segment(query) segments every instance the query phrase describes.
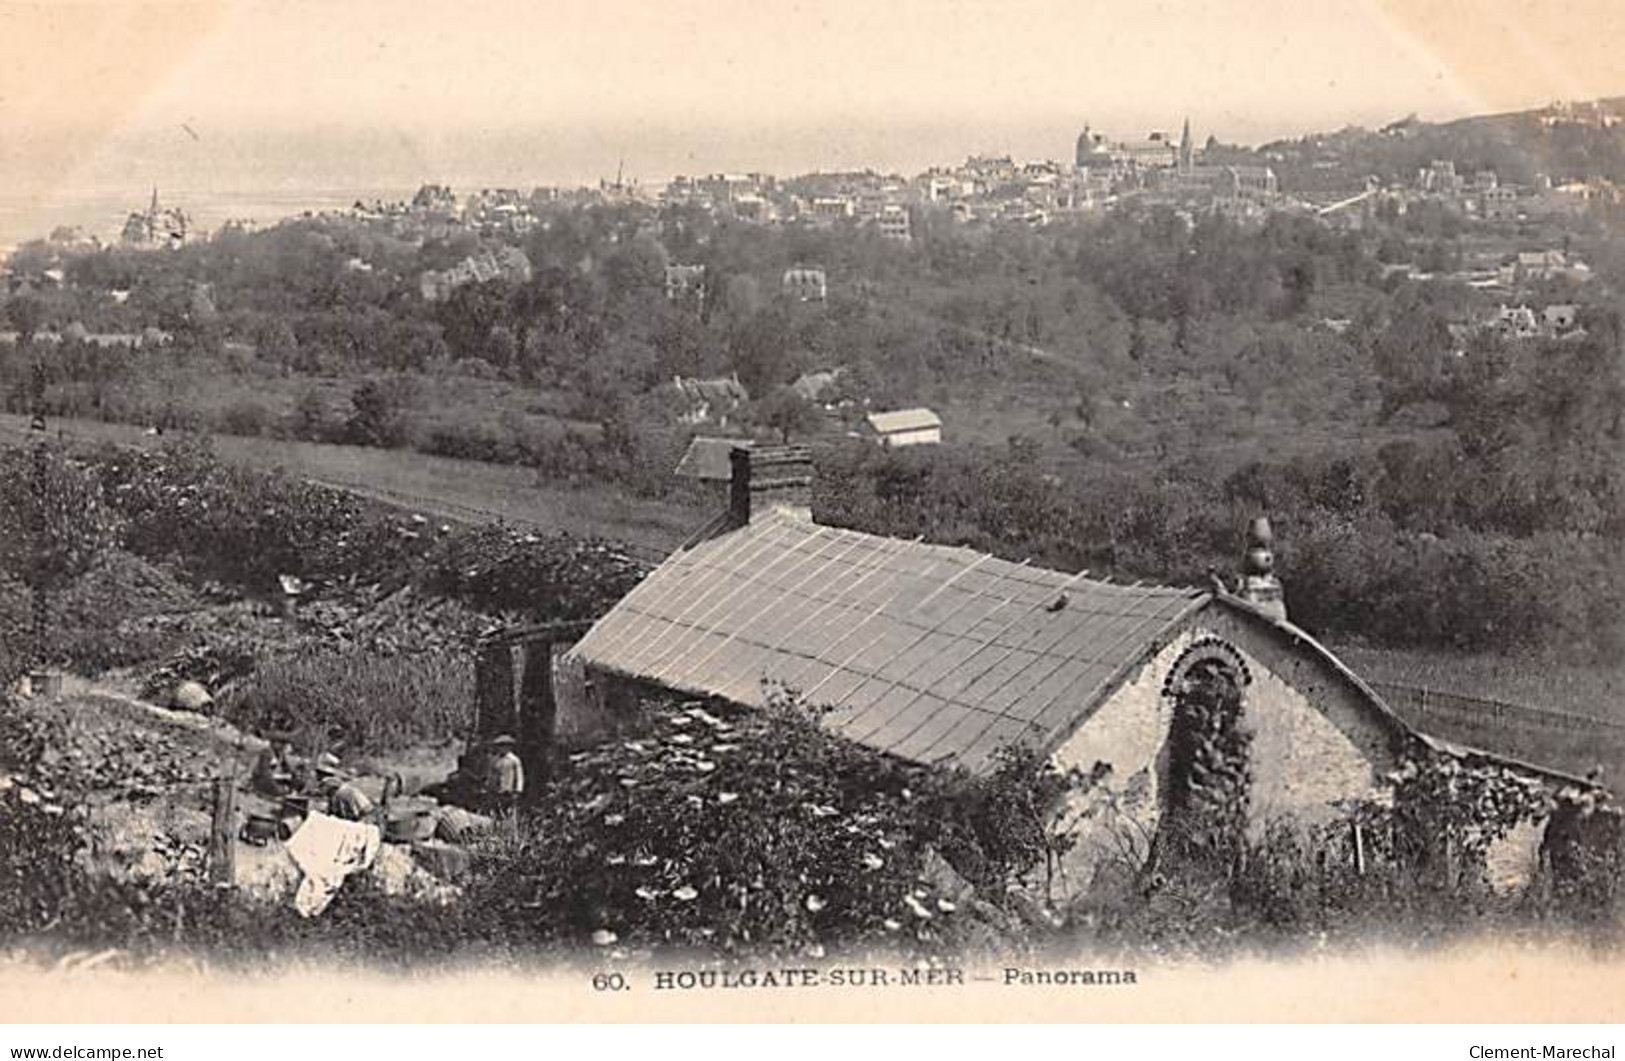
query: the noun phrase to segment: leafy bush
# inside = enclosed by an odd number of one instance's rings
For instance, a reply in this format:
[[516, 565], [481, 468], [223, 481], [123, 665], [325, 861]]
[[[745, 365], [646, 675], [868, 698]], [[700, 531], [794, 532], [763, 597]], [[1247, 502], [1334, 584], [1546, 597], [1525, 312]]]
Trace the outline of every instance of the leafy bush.
[[127, 547], [138, 555], [153, 558], [177, 557], [193, 575], [266, 593], [275, 591], [277, 575], [294, 573], [310, 580], [322, 578], [376, 580], [406, 565], [416, 547], [402, 521], [383, 518], [375, 508], [343, 492], [275, 474], [268, 475], [224, 464], [203, 448], [183, 441], [155, 453], [106, 448], [94, 462], [111, 503], [128, 518]]
[[408, 437], [407, 407], [409, 399], [405, 389], [395, 381], [384, 381], [369, 379], [358, 384], [351, 397], [352, 411], [346, 426], [346, 433], [349, 440], [361, 445], [396, 447], [405, 443]]
[[467, 657], [453, 652], [382, 656], [368, 652], [321, 650], [261, 661], [253, 676], [227, 699], [222, 712], [231, 721], [255, 731], [290, 728], [300, 735], [301, 744], [312, 747], [340, 746], [352, 752], [372, 753], [403, 748], [468, 732], [471, 722], [472, 666]]
[[[1311, 929], [1370, 933], [1373, 929], [1433, 936], [1492, 918], [1508, 925], [1521, 916], [1551, 914], [1584, 921], [1606, 913], [1619, 884], [1618, 812], [1595, 817], [1617, 834], [1597, 844], [1566, 831], [1562, 823], [1581, 819], [1575, 808], [1596, 798], [1566, 791], [1554, 796], [1541, 782], [1497, 765], [1465, 765], [1452, 757], [1421, 752], [1398, 772], [1391, 804], [1359, 803], [1335, 820], [1314, 827], [1280, 821], [1268, 823], [1262, 837], [1249, 845], [1242, 869], [1230, 882], [1230, 894], [1240, 915], [1296, 932]], [[1486, 862], [1491, 845], [1525, 822], [1547, 825], [1541, 866], [1527, 893], [1498, 902], [1490, 892]]]
[[557, 535], [520, 534], [498, 525], [465, 528], [435, 543], [423, 557], [419, 577], [421, 588], [430, 593], [462, 600], [487, 613], [520, 613], [538, 621], [596, 619], [623, 597], [647, 570], [610, 543]]
[[[84, 822], [73, 801], [56, 790], [61, 779], [44, 774], [45, 751], [50, 747], [51, 727], [45, 720], [25, 713], [9, 695], [0, 692], [0, 939], [26, 937], [49, 928], [62, 917], [80, 889], [81, 873], [74, 859], [84, 844]], [[0, 658], [0, 671], [5, 671], [5, 661]]]
[[93, 470], [50, 446], [41, 457], [22, 449], [0, 449], [0, 572], [54, 593], [87, 572], [106, 551], [116, 544], [124, 528]]
[[217, 419], [218, 430], [226, 434], [247, 437], [259, 437], [266, 434], [274, 419], [270, 410], [260, 402], [246, 398], [233, 402], [220, 412]]
[[[720, 705], [645, 701], [648, 729], [560, 763], [516, 833], [487, 850], [466, 899], [521, 943], [573, 946], [617, 944], [633, 948], [688, 949], [726, 955], [780, 955], [869, 945], [918, 953], [951, 951], [973, 939], [1014, 941], [1013, 918], [1000, 908], [1009, 888], [1046, 858], [1043, 811], [1063, 790], [1033, 760], [1015, 756], [996, 775], [980, 780], [923, 769], [883, 757], [830, 735], [789, 699], [760, 712]], [[935, 849], [978, 887], [945, 868]]]

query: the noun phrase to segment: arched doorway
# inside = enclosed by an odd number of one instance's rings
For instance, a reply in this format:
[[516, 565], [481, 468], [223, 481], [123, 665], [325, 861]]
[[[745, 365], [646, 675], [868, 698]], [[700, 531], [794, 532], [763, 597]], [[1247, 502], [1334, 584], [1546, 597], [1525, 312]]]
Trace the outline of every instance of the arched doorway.
[[1250, 734], [1244, 723], [1245, 696], [1251, 677], [1245, 661], [1233, 647], [1215, 638], [1197, 642], [1176, 661], [1162, 690], [1170, 708], [1171, 721], [1165, 751], [1164, 806], [1158, 833], [1158, 862], [1165, 873], [1174, 866], [1228, 876], [1234, 869], [1244, 846], [1251, 775], [1249, 754]]

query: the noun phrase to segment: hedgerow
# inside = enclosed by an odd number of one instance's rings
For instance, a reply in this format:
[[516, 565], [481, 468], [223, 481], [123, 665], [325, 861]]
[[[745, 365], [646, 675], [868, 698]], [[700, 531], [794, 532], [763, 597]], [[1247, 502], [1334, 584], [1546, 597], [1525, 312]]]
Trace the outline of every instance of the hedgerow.
[[212, 579], [259, 594], [277, 594], [282, 574], [316, 584], [316, 593], [340, 593], [355, 585], [417, 586], [428, 593], [456, 599], [490, 615], [516, 613], [537, 621], [595, 616], [624, 594], [645, 570], [610, 543], [557, 534], [537, 535], [502, 526], [435, 525], [362, 500], [342, 490], [233, 466], [215, 458], [205, 447], [182, 442], [153, 453], [106, 448], [92, 459], [112, 503], [126, 519], [125, 546], [140, 556], [174, 559], [198, 579]]

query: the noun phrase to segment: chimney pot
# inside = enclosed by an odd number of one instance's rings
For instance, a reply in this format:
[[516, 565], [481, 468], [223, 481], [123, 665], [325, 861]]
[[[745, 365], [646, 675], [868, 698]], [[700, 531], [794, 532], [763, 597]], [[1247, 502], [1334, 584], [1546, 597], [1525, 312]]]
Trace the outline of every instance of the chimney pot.
[[1267, 614], [1282, 621], [1287, 619], [1282, 583], [1274, 571], [1273, 532], [1267, 517], [1259, 516], [1249, 521], [1246, 537], [1246, 547], [1242, 564], [1240, 597]]

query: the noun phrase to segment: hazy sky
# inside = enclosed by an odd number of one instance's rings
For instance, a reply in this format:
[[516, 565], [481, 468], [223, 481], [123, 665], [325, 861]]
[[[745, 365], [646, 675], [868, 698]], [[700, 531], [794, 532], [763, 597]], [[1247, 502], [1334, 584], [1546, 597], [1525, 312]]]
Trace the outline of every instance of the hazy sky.
[[779, 172], [870, 164], [909, 171], [985, 149], [1063, 158], [1084, 121], [1123, 135], [1171, 129], [1188, 113], [1198, 134], [1247, 142], [1348, 123], [1376, 124], [1414, 111], [1433, 118], [1522, 107], [1560, 99], [1625, 93], [1625, 3], [1620, 0], [1352, 0], [1231, 0], [1099, 3], [1094, 0], [591, 0], [419, 0], [415, 2], [0, 2], [0, 178], [14, 195], [154, 180], [196, 188], [410, 185], [420, 178], [526, 183], [587, 181], [625, 162], [628, 172], [659, 180], [675, 172], [755, 168]]

